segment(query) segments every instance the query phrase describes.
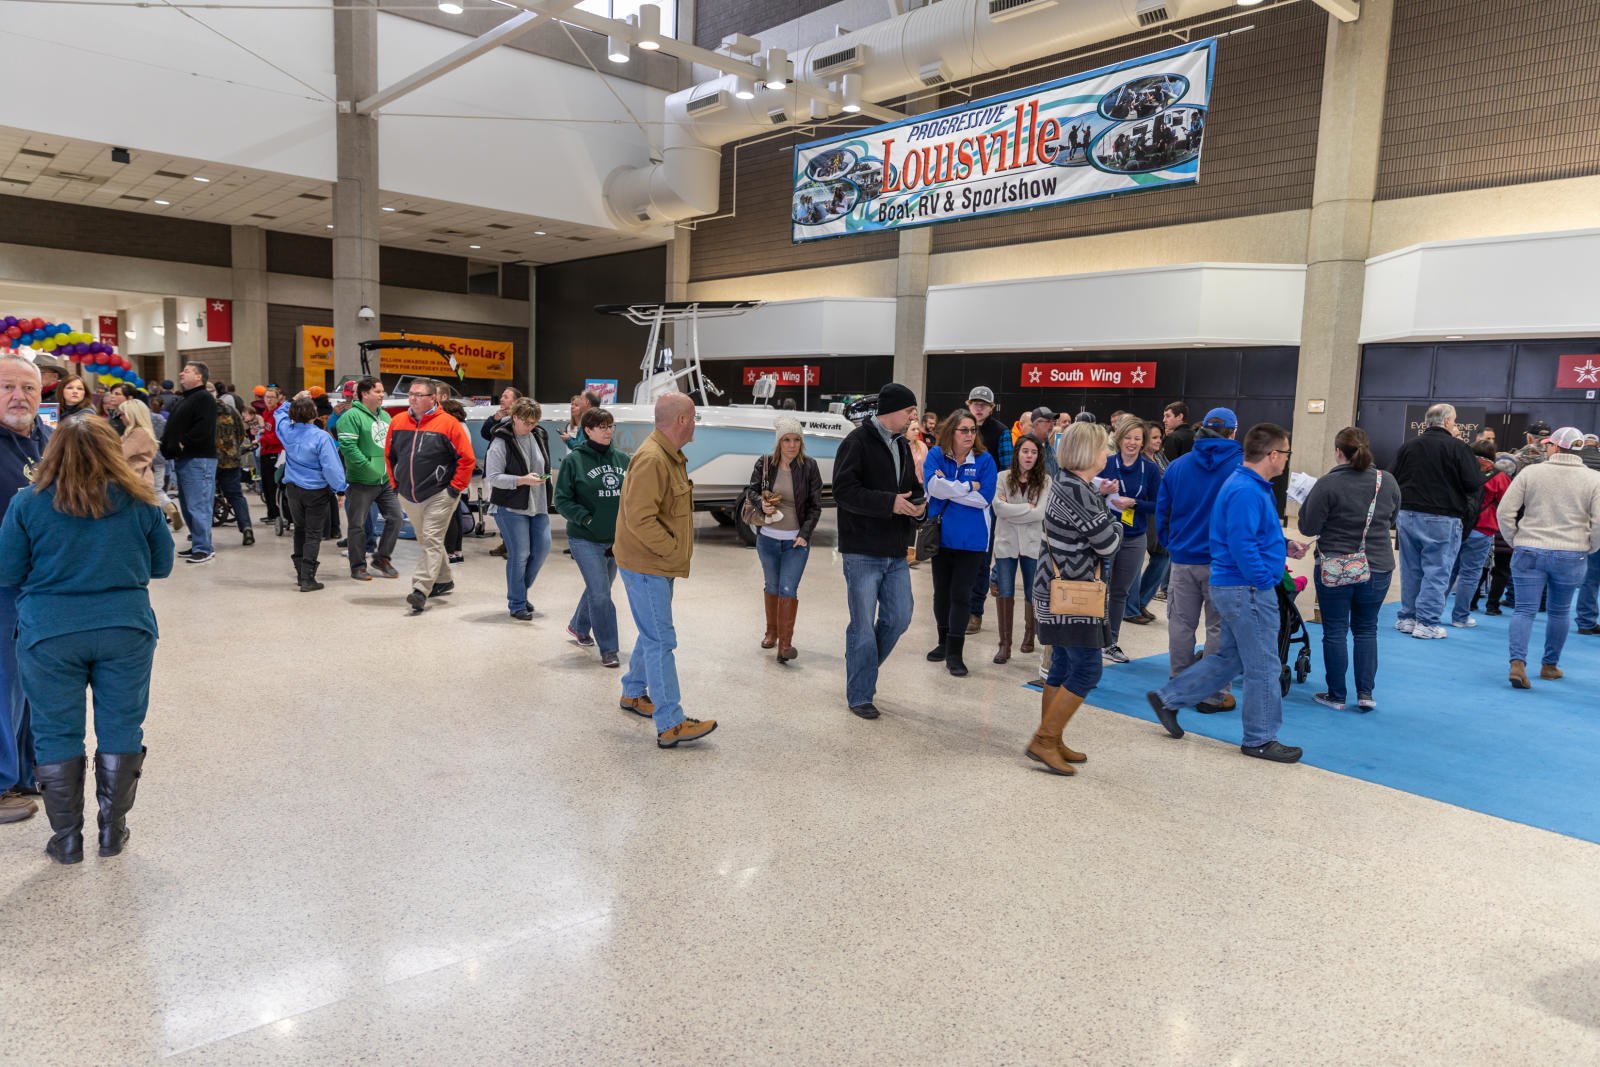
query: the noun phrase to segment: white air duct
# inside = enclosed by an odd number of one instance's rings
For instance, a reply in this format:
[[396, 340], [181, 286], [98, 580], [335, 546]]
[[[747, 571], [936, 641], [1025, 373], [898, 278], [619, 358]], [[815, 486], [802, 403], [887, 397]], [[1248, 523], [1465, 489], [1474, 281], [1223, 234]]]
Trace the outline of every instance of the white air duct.
[[[860, 79], [862, 100], [879, 102], [925, 90], [932, 71], [954, 82], [1235, 5], [1235, 0], [1070, 0], [943, 0], [790, 54], [796, 81], [840, 90], [846, 72]], [[662, 160], [645, 167], [619, 169], [608, 178], [604, 192], [607, 208], [621, 226], [633, 229], [715, 213], [719, 203], [720, 146], [773, 129], [772, 112], [780, 107], [794, 122], [814, 113], [809, 96], [792, 85], [780, 91], [760, 87], [750, 101], [735, 97], [740, 78], [728, 74], [675, 93], [666, 99]]]

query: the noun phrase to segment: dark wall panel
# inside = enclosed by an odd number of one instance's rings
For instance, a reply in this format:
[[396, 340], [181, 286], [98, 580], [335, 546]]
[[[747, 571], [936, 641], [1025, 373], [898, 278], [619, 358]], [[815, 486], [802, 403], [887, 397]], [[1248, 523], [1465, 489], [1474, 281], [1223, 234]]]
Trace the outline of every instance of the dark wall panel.
[[1593, 119], [1600, 107], [1600, 5], [1593, 0], [1405, 0], [1396, 4], [1377, 199], [1391, 199], [1600, 173], [1600, 126]]
[[24, 197], [0, 196], [0, 232], [7, 243], [220, 267], [231, 267], [231, 231], [230, 226]]
[[379, 252], [381, 284], [407, 288], [456, 293], [468, 293], [468, 261], [461, 257], [383, 246]]
[[593, 309], [596, 304], [660, 301], [665, 290], [666, 252], [661, 247], [539, 267], [536, 282], [536, 390], [542, 401], [567, 397], [578, 391], [587, 377], [617, 379], [622, 397], [631, 399], [648, 335], [646, 329], [612, 316], [598, 316]]

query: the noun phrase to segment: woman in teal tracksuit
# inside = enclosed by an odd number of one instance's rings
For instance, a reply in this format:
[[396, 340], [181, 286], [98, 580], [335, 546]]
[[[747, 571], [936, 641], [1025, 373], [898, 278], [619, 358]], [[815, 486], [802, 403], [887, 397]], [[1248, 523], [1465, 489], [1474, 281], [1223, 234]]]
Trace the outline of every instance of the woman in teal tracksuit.
[[949, 673], [960, 678], [969, 674], [963, 659], [964, 640], [971, 609], [969, 593], [985, 563], [993, 520], [991, 505], [997, 487], [997, 469], [994, 459], [987, 453], [973, 416], [964, 408], [956, 411], [941, 425], [936, 445], [930, 449], [924, 463], [923, 475], [930, 500], [928, 516], [940, 522], [940, 549], [933, 559], [934, 609], [939, 644], [926, 656], [930, 662], [944, 662]]

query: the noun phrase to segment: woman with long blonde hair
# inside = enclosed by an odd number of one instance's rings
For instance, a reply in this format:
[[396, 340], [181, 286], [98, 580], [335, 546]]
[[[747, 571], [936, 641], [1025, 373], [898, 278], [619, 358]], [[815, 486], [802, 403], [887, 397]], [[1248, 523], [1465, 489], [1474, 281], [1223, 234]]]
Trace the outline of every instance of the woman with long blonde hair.
[[117, 434], [104, 419], [83, 412], [60, 423], [35, 469], [33, 483], [15, 496], [0, 527], [0, 585], [18, 588], [17, 669], [30, 710], [37, 765], [35, 772], [52, 833], [46, 852], [60, 864], [82, 861], [85, 774], [85, 691], [92, 689], [96, 740], [95, 768], [100, 857], [117, 856], [128, 840], [126, 816], [133, 803], [144, 756], [142, 727], [147, 711], [157, 628], [148, 593], [149, 580], [170, 575], [174, 559], [173, 540], [155, 503], [155, 490], [128, 465]]
[[183, 528], [179, 510], [164, 491], [166, 459], [161, 454], [149, 407], [142, 401], [134, 399], [125, 401], [119, 410], [124, 426], [121, 442], [123, 454], [136, 475], [149, 481], [156, 494], [156, 502], [175, 531]]
[[763, 571], [766, 627], [760, 647], [777, 649], [776, 657], [781, 664], [799, 656], [792, 642], [798, 608], [798, 588], [809, 557], [809, 541], [821, 516], [822, 481], [818, 464], [804, 453], [803, 426], [797, 417], [785, 414], [774, 419], [775, 442], [772, 454], [756, 461], [746, 491], [747, 497], [767, 518], [757, 530], [756, 544]]

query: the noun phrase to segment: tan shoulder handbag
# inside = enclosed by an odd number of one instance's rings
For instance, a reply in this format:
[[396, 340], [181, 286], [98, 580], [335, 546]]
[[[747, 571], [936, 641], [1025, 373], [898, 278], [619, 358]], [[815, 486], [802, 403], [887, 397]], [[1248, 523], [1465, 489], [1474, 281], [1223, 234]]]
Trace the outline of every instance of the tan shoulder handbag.
[[1053, 557], [1049, 557], [1052, 578], [1049, 583], [1049, 610], [1051, 615], [1099, 619], [1106, 617], [1107, 587], [1105, 582], [1097, 579], [1084, 581], [1063, 579]]

